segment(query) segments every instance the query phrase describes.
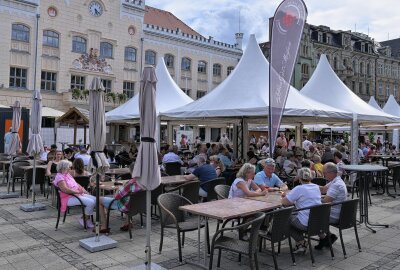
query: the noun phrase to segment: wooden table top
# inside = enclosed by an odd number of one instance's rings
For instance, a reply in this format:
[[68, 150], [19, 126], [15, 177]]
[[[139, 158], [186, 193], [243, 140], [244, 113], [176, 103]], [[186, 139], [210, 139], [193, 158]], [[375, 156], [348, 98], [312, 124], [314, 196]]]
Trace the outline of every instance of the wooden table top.
[[121, 185], [115, 185], [115, 183], [110, 181], [104, 182], [100, 182], [100, 184], [99, 186], [101, 190], [112, 191], [117, 189], [117, 187], [125, 185], [129, 180], [119, 180], [121, 181], [117, 181], [123, 184]]
[[384, 166], [373, 164], [362, 164], [360, 165], [342, 165], [341, 168], [347, 171], [355, 171], [364, 172], [383, 171], [388, 170], [388, 168]]
[[245, 198], [247, 199], [254, 200], [271, 203], [280, 203], [281, 199], [281, 192], [270, 192], [265, 196], [247, 197]]
[[219, 220], [223, 220], [240, 217], [248, 216], [256, 213], [274, 209], [281, 206], [281, 202], [266, 202], [255, 200], [251, 200], [244, 198], [234, 198], [232, 199], [227, 199], [219, 200], [196, 204], [183, 206], [179, 207], [180, 210], [186, 211], [193, 214], [207, 217], [212, 218]]
[[183, 175], [177, 175], [173, 176], [167, 176], [161, 177], [161, 184], [167, 185], [182, 184], [190, 181], [192, 180], [186, 180]]
[[110, 169], [104, 173], [107, 174], [118, 175], [123, 174], [130, 173], [130, 169], [126, 167], [122, 168], [120, 168]]

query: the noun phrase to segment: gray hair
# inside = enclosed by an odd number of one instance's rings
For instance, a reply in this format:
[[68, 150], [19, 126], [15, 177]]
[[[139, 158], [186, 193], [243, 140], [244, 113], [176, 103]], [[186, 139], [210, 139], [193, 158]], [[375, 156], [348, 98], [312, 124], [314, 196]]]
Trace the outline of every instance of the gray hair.
[[65, 159], [64, 159], [60, 161], [57, 166], [57, 172], [63, 172], [65, 171], [72, 166], [72, 163], [69, 161]]
[[331, 172], [338, 173], [337, 165], [335, 163], [331, 162], [328, 162], [324, 165], [325, 167], [326, 172]]
[[310, 169], [305, 167], [302, 168], [298, 170], [298, 174], [299, 176], [302, 181], [310, 182], [312, 179], [312, 173]]
[[255, 172], [256, 168], [255, 166], [249, 163], [244, 163], [246, 164], [243, 164], [241, 168], [239, 170], [236, 175], [237, 178], [241, 178], [245, 179], [245, 175], [251, 170], [251, 171]]

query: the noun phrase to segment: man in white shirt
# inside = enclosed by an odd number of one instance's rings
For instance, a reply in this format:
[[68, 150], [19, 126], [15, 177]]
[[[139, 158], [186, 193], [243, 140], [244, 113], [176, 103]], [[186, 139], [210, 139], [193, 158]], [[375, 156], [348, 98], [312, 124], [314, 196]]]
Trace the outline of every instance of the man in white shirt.
[[230, 144], [230, 141], [226, 134], [227, 133], [224, 133], [219, 141], [221, 144], [225, 145]]
[[88, 166], [90, 162], [91, 156], [87, 153], [87, 149], [83, 146], [80, 146], [80, 152], [76, 153], [74, 156], [75, 159], [80, 158], [83, 160], [84, 166]]
[[303, 137], [303, 141], [302, 145], [303, 149], [307, 152], [309, 151], [309, 147], [312, 146], [312, 142], [308, 140], [306, 136]]
[[[333, 204], [345, 201], [347, 198], [347, 188], [343, 180], [338, 174], [338, 169], [336, 164], [332, 162], [328, 162], [323, 166], [323, 170], [324, 178], [329, 182], [324, 186], [320, 186], [321, 193], [327, 195], [322, 199], [322, 203], [329, 203]], [[341, 205], [339, 204], [331, 207], [330, 218], [330, 223], [334, 224], [338, 222], [340, 214], [341, 209]], [[320, 235], [320, 240], [319, 244], [314, 248], [321, 249], [325, 246], [328, 247], [329, 245], [328, 238], [327, 240], [326, 235]], [[336, 235], [331, 233], [331, 243], [333, 244], [337, 239]]]
[[43, 161], [47, 161], [47, 154], [49, 153], [48, 148], [48, 146], [46, 145], [44, 145], [44, 152], [43, 150], [40, 154], [40, 160]]

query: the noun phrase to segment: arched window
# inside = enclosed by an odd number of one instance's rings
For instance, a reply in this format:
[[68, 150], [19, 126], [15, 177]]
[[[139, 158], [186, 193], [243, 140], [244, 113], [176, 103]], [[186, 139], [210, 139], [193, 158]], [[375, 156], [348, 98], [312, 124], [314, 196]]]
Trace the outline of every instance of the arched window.
[[190, 71], [191, 69], [191, 59], [190, 59], [186, 57], [184, 57], [183, 59], [182, 57], [181, 65], [181, 69], [185, 71]]
[[363, 62], [360, 62], [359, 65], [359, 70], [360, 74], [364, 74], [364, 66]]
[[367, 63], [367, 75], [370, 76], [371, 75], [370, 64], [371, 63]]
[[353, 60], [352, 67], [354, 72], [357, 72], [356, 67], [357, 67], [356, 60]]
[[145, 53], [145, 64], [150, 65], [155, 65], [156, 63], [156, 53], [154, 51], [148, 50]]
[[204, 61], [199, 61], [198, 64], [198, 73], [204, 73], [204, 75], [207, 71], [207, 63]]
[[73, 52], [82, 53], [86, 53], [86, 47], [87, 42], [86, 39], [79, 36], [73, 36], [72, 41], [72, 50]]
[[30, 30], [28, 27], [22, 24], [12, 24], [12, 34], [11, 39], [14, 40], [20, 41], [29, 42]]
[[168, 68], [173, 68], [174, 66], [174, 56], [170, 54], [166, 54], [164, 57], [164, 59], [165, 63]]
[[100, 45], [100, 57], [105, 58], [112, 58], [113, 56], [113, 45], [111, 43], [105, 42], [101, 42]]
[[233, 66], [229, 66], [227, 69], [227, 76], [229, 76], [231, 74], [234, 69], [234, 67]]
[[43, 45], [45, 46], [49, 46], [58, 48], [59, 46], [59, 34], [53, 31], [49, 30], [44, 30], [43, 33]]
[[125, 61], [129, 61], [136, 62], [136, 50], [137, 52], [136, 48], [130, 47], [125, 47], [125, 52], [124, 57]]
[[338, 68], [338, 63], [336, 55], [333, 59], [333, 65], [335, 70], [339, 69]]
[[303, 63], [301, 66], [301, 73], [305, 75], [309, 75], [309, 68], [308, 64]]
[[221, 70], [222, 68], [220, 64], [214, 64], [213, 67], [213, 76], [221, 76]]

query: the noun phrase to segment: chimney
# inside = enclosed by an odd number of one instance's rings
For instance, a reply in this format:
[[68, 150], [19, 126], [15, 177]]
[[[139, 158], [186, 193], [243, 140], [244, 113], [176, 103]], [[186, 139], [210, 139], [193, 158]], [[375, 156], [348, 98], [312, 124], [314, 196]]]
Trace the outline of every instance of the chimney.
[[235, 34], [236, 40], [236, 45], [238, 49], [242, 50], [242, 49], [243, 33], [237, 33]]

